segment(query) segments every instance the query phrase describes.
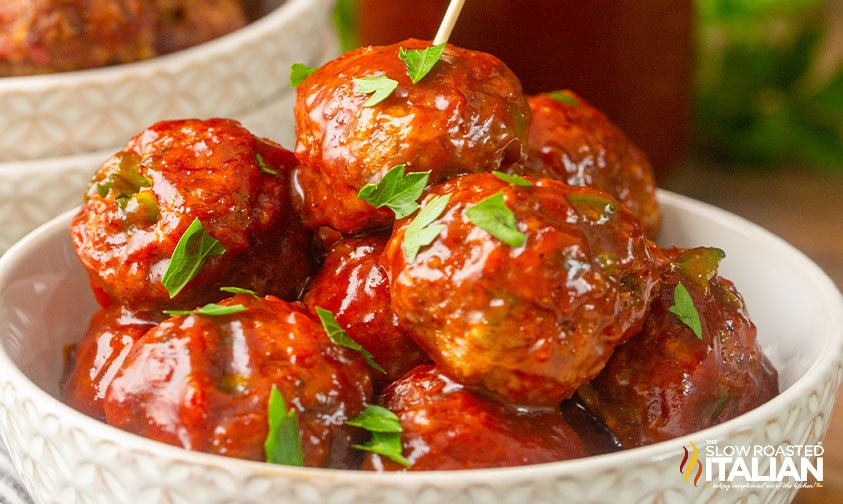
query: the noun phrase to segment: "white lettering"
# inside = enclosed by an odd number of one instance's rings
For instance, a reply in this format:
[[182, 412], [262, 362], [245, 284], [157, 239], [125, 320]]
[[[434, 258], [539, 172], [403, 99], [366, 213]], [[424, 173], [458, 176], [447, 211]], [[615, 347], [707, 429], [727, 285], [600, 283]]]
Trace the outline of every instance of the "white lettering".
[[[808, 458], [803, 457], [801, 460], [801, 466], [802, 470], [801, 477], [801, 481], [808, 481], [808, 473], [809, 471], [818, 482], [823, 481], [823, 460], [821, 457], [817, 459], [816, 465], [813, 465]], [[822, 448], [821, 446], [818, 448]]]
[[800, 476], [799, 472], [792, 458], [785, 458], [781, 470], [777, 476], [778, 481], [782, 481], [785, 476], [789, 476], [795, 479], [799, 480]]
[[741, 477], [747, 480], [750, 480], [752, 476], [743, 458], [738, 458], [734, 460], [731, 471], [730, 471], [728, 476], [727, 481], [733, 482], [736, 477]]

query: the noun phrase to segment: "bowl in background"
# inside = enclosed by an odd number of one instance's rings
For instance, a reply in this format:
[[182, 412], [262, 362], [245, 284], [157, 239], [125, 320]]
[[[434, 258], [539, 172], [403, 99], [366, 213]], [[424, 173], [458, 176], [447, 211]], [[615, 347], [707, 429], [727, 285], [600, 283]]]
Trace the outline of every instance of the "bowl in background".
[[806, 446], [820, 443], [826, 431], [835, 397], [843, 377], [843, 298], [834, 284], [814, 263], [784, 241], [752, 223], [717, 208], [662, 190], [659, 195], [664, 217], [661, 244], [687, 247], [703, 245], [716, 246], [727, 252], [719, 272], [734, 282], [745, 298], [763, 349], [779, 371], [781, 392], [777, 397], [738, 418], [690, 435], [649, 446], [577, 460], [512, 468], [387, 474], [280, 466], [192, 452], [139, 437], [98, 422], [68, 407], [57, 399], [65, 346], [81, 339], [95, 306], [85, 274], [72, 249], [68, 229], [73, 209], [38, 228], [0, 257], [0, 432], [28, 490], [38, 503], [147, 503], [198, 502], [209, 504], [238, 502], [261, 503], [450, 503], [487, 502], [507, 503], [596, 502], [789, 502], [800, 488], [765, 486], [726, 489], [717, 485], [696, 484], [682, 476], [683, 456], [691, 442], [701, 450], [712, 440], [723, 446]]
[[70, 156], [120, 147], [136, 133], [158, 120], [217, 116], [234, 117], [255, 112], [268, 103], [278, 101], [293, 93], [289, 85], [289, 66], [297, 62], [314, 65], [324, 62], [327, 49], [335, 56], [339, 50], [331, 18], [334, 0], [285, 0], [280, 6], [242, 28], [216, 39], [184, 50], [138, 62], [88, 70], [42, 75], [0, 78], [0, 163]]
[[[148, 123], [121, 139], [120, 144], [111, 148], [92, 152], [46, 159], [0, 162], [0, 229], [0, 256], [14, 243], [41, 224], [65, 211], [78, 206], [91, 178], [103, 162], [120, 149], [127, 141], [152, 123]], [[238, 120], [255, 135], [269, 138], [292, 150], [295, 143], [294, 116], [295, 92], [284, 92], [277, 97], [260, 104], [254, 109], [228, 116]], [[315, 59], [320, 64], [334, 56], [337, 50], [333, 43], [323, 47], [323, 53]]]

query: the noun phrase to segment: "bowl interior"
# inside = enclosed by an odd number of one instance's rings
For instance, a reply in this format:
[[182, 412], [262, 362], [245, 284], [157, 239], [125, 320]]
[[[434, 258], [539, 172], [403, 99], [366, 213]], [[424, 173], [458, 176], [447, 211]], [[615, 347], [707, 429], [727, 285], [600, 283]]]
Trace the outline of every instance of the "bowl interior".
[[[785, 407], [810, 387], [816, 387], [839, 362], [843, 337], [843, 299], [831, 280], [805, 256], [780, 239], [761, 228], [729, 213], [672, 193], [661, 191], [659, 196], [664, 214], [664, 230], [658, 241], [665, 245], [690, 246], [716, 246], [726, 251], [726, 258], [721, 264], [721, 274], [733, 281], [744, 296], [758, 329], [759, 339], [768, 356], [779, 371], [782, 394], [758, 409], [768, 416]], [[86, 275], [76, 258], [69, 237], [68, 227], [74, 211], [70, 211], [40, 227], [10, 249], [0, 260], [0, 379], [30, 381], [38, 387], [36, 400], [53, 404], [55, 412], [67, 408], [43, 393], [56, 397], [64, 363], [64, 348], [80, 339], [96, 306], [88, 285]], [[736, 419], [710, 429], [708, 434], [720, 439], [728, 435], [730, 427], [740, 425], [742, 420]], [[653, 457], [658, 450], [656, 445], [630, 451]], [[600, 463], [622, 460], [623, 453], [604, 456]], [[91, 429], [96, 429], [97, 422], [91, 419]]]

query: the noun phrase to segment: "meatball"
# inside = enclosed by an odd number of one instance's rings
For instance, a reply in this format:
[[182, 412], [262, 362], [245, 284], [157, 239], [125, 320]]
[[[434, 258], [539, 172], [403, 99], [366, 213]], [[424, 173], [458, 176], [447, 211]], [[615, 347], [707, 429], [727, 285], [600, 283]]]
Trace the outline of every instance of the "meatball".
[[107, 308], [101, 309], [93, 315], [86, 334], [73, 350], [66, 377], [62, 386], [62, 400], [73, 408], [99, 420], [105, 420], [103, 401], [107, 387], [124, 362], [127, 355], [136, 341], [159, 322], [161, 317], [154, 314], [139, 314], [131, 312], [121, 305], [113, 304]]
[[397, 379], [417, 365], [429, 361], [429, 357], [422, 351], [407, 332], [399, 326], [397, 317], [393, 312], [386, 273], [380, 263], [380, 256], [390, 235], [384, 233], [346, 237], [334, 243], [319, 271], [307, 287], [302, 300], [313, 308], [319, 307], [331, 311], [340, 325], [348, 335], [372, 354], [374, 361], [384, 369], [385, 373], [373, 372], [373, 380], [376, 390]]
[[654, 237], [660, 228], [661, 220], [660, 210], [656, 198], [656, 183], [653, 169], [646, 155], [616, 126], [601, 112], [571, 91], [560, 91], [528, 97], [532, 118], [528, 140], [528, 157], [523, 169], [528, 176], [553, 178], [572, 185], [594, 187], [611, 194], [630, 209], [643, 223], [649, 236]]
[[192, 46], [215, 38], [244, 26], [247, 21], [239, 0], [5, 0], [0, 5], [0, 77], [80, 70], [137, 61]]
[[155, 45], [156, 51], [160, 54], [165, 54], [187, 48], [216, 38], [245, 26], [247, 22], [246, 14], [239, 0], [158, 0], [159, 8], [159, 14]]
[[[306, 225], [313, 228], [326, 225], [346, 234], [391, 225], [395, 217], [386, 209], [376, 209], [356, 196], [366, 184], [378, 182], [390, 168], [403, 163], [408, 172], [430, 171], [429, 183], [433, 184], [459, 174], [489, 171], [506, 167], [521, 160], [526, 148], [529, 109], [517, 78], [502, 62], [493, 56], [448, 45], [440, 59], [428, 74], [416, 83], [412, 83], [405, 63], [399, 57], [399, 49], [420, 50], [430, 46], [429, 42], [411, 39], [393, 45], [366, 47], [351, 51], [317, 69], [298, 86], [295, 110], [296, 132], [296, 152], [301, 162], [296, 175], [296, 201]], [[397, 88], [375, 106], [364, 105], [371, 96], [357, 89], [356, 79], [385, 77], [397, 81]]]
[[[517, 466], [572, 459], [587, 456], [586, 449], [577, 433], [568, 423], [557, 408], [542, 408], [531, 410], [518, 409], [469, 391], [440, 372], [433, 365], [422, 365], [388, 387], [382, 395], [381, 405], [398, 415], [402, 430], [401, 437], [405, 458], [412, 464], [406, 469], [411, 471], [432, 470], [451, 470]], [[362, 467], [369, 470], [391, 471], [404, 470], [404, 466], [376, 454], [367, 454]]]
[[[544, 406], [557, 405], [600, 371], [615, 346], [640, 330], [649, 301], [658, 281], [658, 272], [640, 221], [608, 194], [591, 188], [571, 186], [551, 179], [526, 180], [531, 186], [512, 184], [493, 174], [475, 174], [455, 178], [433, 188], [421, 199], [422, 211], [398, 222], [383, 255], [390, 282], [393, 309], [414, 338], [447, 375], [473, 389], [481, 389], [514, 404]], [[511, 218], [511, 230], [521, 242], [490, 234], [483, 218], [502, 223]], [[426, 216], [423, 227], [414, 219], [428, 212], [428, 205], [438, 204], [449, 197], [439, 217]], [[424, 236], [432, 240], [428, 245], [413, 247]], [[415, 258], [407, 251], [418, 248]]]
[[0, 76], [21, 75], [78, 70], [134, 61], [154, 56], [155, 31], [158, 11], [156, 2], [144, 0], [5, 0], [0, 3]]
[[[119, 152], [106, 161], [94, 176], [82, 207], [71, 223], [72, 238], [78, 256], [88, 272], [95, 290], [101, 291], [100, 299], [112, 299], [137, 311], [177, 308], [190, 309], [219, 298], [219, 287], [233, 285], [288, 299], [296, 298], [314, 268], [310, 247], [311, 233], [303, 228], [290, 202], [290, 172], [296, 163], [293, 153], [268, 140], [256, 138], [236, 121], [224, 119], [161, 121], [137, 135]], [[210, 254], [194, 278], [172, 297], [162, 280], [180, 239], [198, 218], [205, 234], [188, 235], [188, 247], [197, 248], [206, 234], [225, 248], [223, 253]], [[173, 268], [184, 266], [180, 261]]]
[[[723, 255], [721, 250], [703, 247], [685, 250], [673, 249], [665, 251], [670, 261], [661, 274], [661, 286], [648, 314], [642, 332], [618, 347], [602, 372], [591, 382], [581, 388], [578, 394], [592, 411], [605, 421], [627, 448], [658, 442], [701, 430], [739, 415], [765, 402], [778, 393], [778, 375], [757, 342], [755, 325], [751, 322], [742, 298], [732, 282], [717, 275], [718, 264]], [[701, 338], [670, 309], [676, 303], [675, 290], [680, 283], [690, 295], [701, 323]]]
[[371, 394], [369, 371], [361, 353], [332, 344], [319, 322], [303, 305], [269, 296], [260, 299], [248, 294], [239, 294], [217, 303], [223, 307], [242, 306], [246, 311], [224, 315], [207, 315], [196, 313], [175, 316], [162, 322], [138, 340], [106, 392], [104, 407], [107, 422], [128, 431], [156, 440], [194, 450], [253, 460], [266, 460], [263, 444], [268, 432], [267, 405], [272, 385], [277, 386], [288, 407], [296, 410], [305, 465], [315, 467], [343, 467], [354, 458], [350, 444], [354, 442], [354, 429], [343, 424], [363, 411]]

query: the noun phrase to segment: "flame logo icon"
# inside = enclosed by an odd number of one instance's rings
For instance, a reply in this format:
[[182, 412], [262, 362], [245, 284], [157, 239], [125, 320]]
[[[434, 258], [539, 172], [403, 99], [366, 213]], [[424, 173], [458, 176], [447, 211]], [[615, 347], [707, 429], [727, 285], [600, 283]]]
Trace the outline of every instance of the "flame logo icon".
[[693, 484], [696, 487], [702, 474], [702, 465], [699, 459], [699, 454], [697, 446], [692, 442], [690, 442], [691, 449], [689, 452], [688, 448], [683, 446], [684, 455], [680, 465], [680, 471], [683, 475], [686, 483], [690, 483], [693, 474]]

